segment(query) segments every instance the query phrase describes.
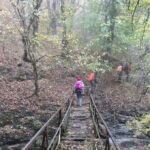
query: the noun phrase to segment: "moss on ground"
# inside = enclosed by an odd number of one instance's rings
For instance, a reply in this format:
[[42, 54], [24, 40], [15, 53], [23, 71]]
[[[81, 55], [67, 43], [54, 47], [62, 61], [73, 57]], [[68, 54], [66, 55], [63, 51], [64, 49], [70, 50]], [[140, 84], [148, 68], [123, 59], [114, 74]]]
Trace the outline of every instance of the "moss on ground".
[[127, 123], [128, 128], [132, 131], [133, 131], [133, 132], [135, 136], [136, 137], [137, 137], [143, 134], [149, 137], [150, 137], [150, 114], [146, 114], [148, 115], [143, 115], [142, 117], [138, 117], [137, 119], [132, 120], [132, 121]]

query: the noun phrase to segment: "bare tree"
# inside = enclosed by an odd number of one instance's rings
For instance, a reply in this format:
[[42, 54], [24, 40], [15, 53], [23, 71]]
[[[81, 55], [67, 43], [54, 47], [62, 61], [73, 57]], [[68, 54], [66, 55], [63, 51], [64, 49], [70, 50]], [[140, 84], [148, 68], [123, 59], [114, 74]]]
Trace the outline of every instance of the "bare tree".
[[35, 88], [34, 95], [36, 95], [38, 96], [39, 89], [38, 82], [38, 77], [37, 64], [37, 60], [39, 60], [35, 58], [36, 45], [34, 41], [34, 40], [36, 37], [38, 30], [39, 18], [38, 14], [40, 6], [41, 6], [42, 0], [27, 0], [21, 1], [23, 0], [18, 0], [16, 1], [18, 2], [14, 3], [10, 0], [11, 3], [15, 10], [17, 15], [20, 22], [21, 30], [19, 30], [22, 40], [22, 41], [24, 48], [23, 60], [26, 62], [31, 63], [33, 69], [34, 81]]
[[67, 47], [68, 43], [67, 38], [67, 28], [66, 21], [65, 8], [65, 4], [66, 0], [61, 0], [61, 6], [62, 20], [63, 29], [62, 36], [62, 57], [66, 58]]

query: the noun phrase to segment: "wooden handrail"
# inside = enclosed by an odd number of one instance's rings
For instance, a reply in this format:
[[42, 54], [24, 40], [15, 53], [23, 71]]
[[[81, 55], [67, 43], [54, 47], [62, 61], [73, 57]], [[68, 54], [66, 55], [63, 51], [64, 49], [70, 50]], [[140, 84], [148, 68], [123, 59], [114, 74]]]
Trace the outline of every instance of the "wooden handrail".
[[90, 98], [93, 105], [95, 109], [97, 114], [98, 114], [98, 116], [101, 120], [101, 121], [105, 127], [107, 131], [108, 135], [111, 139], [116, 149], [117, 150], [121, 150], [117, 143], [116, 142], [116, 141], [108, 127], [102, 116], [98, 110], [98, 109], [95, 103], [92, 95], [90, 93]]
[[[45, 129], [46, 131], [48, 126], [54, 118], [61, 113], [61, 109], [62, 110], [64, 106], [63, 106], [57, 110], [50, 118], [39, 130], [32, 138], [22, 149], [23, 150], [28, 150], [32, 144], [36, 141], [41, 134], [45, 132]], [[60, 121], [60, 123], [59, 128], [61, 124], [62, 126], [62, 121]], [[57, 129], [56, 128], [57, 131], [56, 132], [59, 130]], [[73, 96], [72, 94], [71, 97]], [[67, 109], [68, 111], [68, 106]], [[69, 105], [70, 107], [70, 104]], [[63, 119], [64, 121], [64, 118]]]
[[61, 109], [60, 107], [50, 118], [42, 127], [32, 138], [23, 148], [22, 150], [28, 150], [28, 149], [33, 143], [34, 142], [35, 142], [39, 135], [43, 132], [44, 132], [45, 129], [53, 119], [60, 111]]
[[64, 122], [67, 116], [68, 115], [71, 108], [72, 103], [73, 101], [73, 99], [71, 99], [67, 110], [64, 116], [62, 121], [57, 130], [55, 133], [55, 134], [52, 139], [47, 149], [48, 150], [49, 150], [54, 142], [54, 141], [56, 138], [58, 133], [60, 133], [60, 137], [61, 135], [61, 130]]

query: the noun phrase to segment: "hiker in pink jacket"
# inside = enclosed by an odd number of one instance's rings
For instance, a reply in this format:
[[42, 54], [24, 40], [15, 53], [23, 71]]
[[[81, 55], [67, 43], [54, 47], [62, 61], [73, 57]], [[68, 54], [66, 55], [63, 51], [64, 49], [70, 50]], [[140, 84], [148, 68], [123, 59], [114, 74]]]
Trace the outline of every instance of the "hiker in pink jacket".
[[82, 97], [84, 93], [84, 84], [80, 77], [78, 75], [76, 78], [76, 81], [73, 87], [73, 89], [77, 96], [77, 106], [82, 106]]

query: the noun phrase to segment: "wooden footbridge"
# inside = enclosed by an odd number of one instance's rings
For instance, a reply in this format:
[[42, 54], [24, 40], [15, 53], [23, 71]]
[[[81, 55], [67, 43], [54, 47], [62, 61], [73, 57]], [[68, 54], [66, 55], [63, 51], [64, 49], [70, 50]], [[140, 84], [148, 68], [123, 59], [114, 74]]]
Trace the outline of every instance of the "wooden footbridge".
[[71, 96], [68, 100], [67, 104], [64, 106], [58, 109], [51, 117], [41, 128], [34, 136], [24, 147], [22, 150], [120, 150], [119, 146], [117, 144], [106, 123], [99, 112], [92, 96], [93, 95], [87, 96], [86, 95], [83, 99], [83, 104], [80, 108], [75, 105], [75, 100], [74, 96]]

